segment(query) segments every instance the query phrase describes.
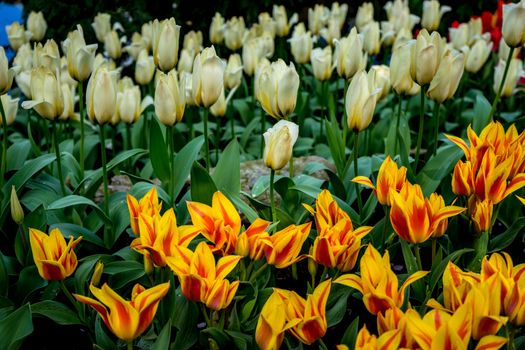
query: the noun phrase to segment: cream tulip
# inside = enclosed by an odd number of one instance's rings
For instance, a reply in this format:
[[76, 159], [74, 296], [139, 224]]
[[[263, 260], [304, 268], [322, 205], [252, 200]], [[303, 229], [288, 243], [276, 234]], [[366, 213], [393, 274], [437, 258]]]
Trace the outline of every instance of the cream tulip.
[[26, 99], [31, 99], [31, 70], [23, 70], [25, 71], [20, 71], [15, 77], [16, 83], [19, 88], [22, 92], [25, 95]]
[[176, 24], [175, 20], [172, 16], [170, 19], [166, 19], [160, 22], [156, 19], [153, 21], [152, 28], [152, 43], [154, 62], [158, 68], [164, 71], [168, 71], [174, 68], [178, 60], [180, 30], [180, 26]]
[[299, 127], [294, 123], [285, 120], [281, 120], [263, 134], [265, 143], [263, 158], [265, 165], [275, 171], [282, 169], [289, 161], [293, 153], [293, 147], [298, 137]]
[[464, 54], [455, 50], [447, 50], [441, 59], [439, 67], [430, 84], [427, 94], [433, 100], [441, 103], [450, 98], [455, 94], [464, 71], [465, 63], [465, 58]]
[[258, 15], [258, 22], [261, 29], [261, 34], [266, 33], [270, 35], [272, 39], [274, 39], [276, 34], [276, 24], [274, 19], [270, 16], [268, 12], [263, 12]]
[[11, 25], [7, 25], [5, 28], [10, 46], [15, 52], [24, 44], [28, 42], [31, 37], [31, 32], [25, 30], [25, 27], [17, 22], [13, 22]]
[[29, 109], [33, 108], [40, 116], [50, 120], [54, 120], [62, 114], [64, 106], [61, 88], [59, 80], [55, 74], [48, 67], [39, 67], [33, 69], [31, 73], [31, 81], [30, 90], [32, 100], [24, 101], [21, 106], [25, 109]]
[[224, 89], [222, 90], [218, 100], [217, 101], [217, 102], [210, 107], [210, 112], [213, 116], [217, 117], [221, 117], [225, 115], [226, 113], [228, 104], [236, 90], [238, 86], [236, 86], [229, 92], [227, 97], [225, 97], [225, 94]]
[[420, 85], [425, 85], [430, 83], [436, 73], [439, 66], [440, 60], [444, 47], [441, 37], [438, 32], [432, 32], [431, 36], [424, 28], [419, 34], [414, 44], [412, 44], [411, 49], [410, 70], [412, 79]]
[[333, 68], [332, 63], [332, 51], [330, 46], [326, 46], [324, 49], [318, 48], [313, 49], [311, 55], [311, 63], [314, 76], [317, 80], [322, 81], [329, 80], [331, 77]]
[[320, 33], [321, 37], [323, 37], [325, 41], [331, 45], [336, 41], [334, 40], [339, 40], [341, 37], [341, 29], [339, 25], [338, 19], [330, 17], [328, 21], [327, 27], [321, 28]]
[[336, 52], [335, 50], [336, 65], [338, 74], [346, 79], [352, 78], [358, 71], [362, 70], [366, 67], [367, 59], [367, 55], [363, 51], [362, 39], [358, 36], [356, 28], [354, 26], [348, 36], [343, 38], [339, 41], [336, 41]]
[[254, 91], [254, 96], [258, 97], [259, 91], [259, 86], [260, 78], [262, 74], [266, 69], [270, 67], [271, 63], [268, 59], [264, 57], [260, 60], [255, 68], [254, 77], [254, 87], [253, 85]]
[[233, 17], [227, 21], [225, 25], [224, 34], [224, 39], [226, 47], [231, 50], [234, 51], [238, 50], [242, 46], [245, 33], [246, 29], [245, 23], [243, 17]]
[[120, 40], [116, 31], [114, 30], [110, 30], [106, 35], [104, 39], [104, 44], [105, 50], [110, 58], [116, 60], [121, 57], [122, 52], [122, 48]]
[[135, 66], [135, 81], [140, 85], [146, 85], [150, 83], [152, 79], [155, 72], [155, 67], [153, 57], [148, 55], [148, 51], [144, 48], [139, 54]]
[[142, 112], [141, 101], [141, 95], [140, 90], [138, 86], [134, 85], [134, 86], [126, 88], [121, 92], [117, 92], [117, 103], [116, 114], [119, 120], [124, 122], [130, 124], [137, 122]]
[[398, 47], [403, 45], [414, 39], [413, 38], [412, 33], [408, 30], [404, 28], [402, 28], [397, 34], [394, 41], [393, 46], [393, 50], [395, 51]]
[[288, 18], [285, 7], [281, 4], [280, 6], [273, 4], [272, 15], [275, 22], [275, 27], [277, 36], [284, 37], [288, 35], [291, 27], [298, 21], [298, 16], [295, 12], [292, 16], [289, 21]]
[[35, 44], [33, 52], [33, 60], [32, 60], [34, 68], [43, 66], [49, 68], [53, 73], [60, 68], [60, 61], [61, 59], [58, 46], [54, 40], [50, 38], [43, 47], [41, 43]]
[[519, 47], [525, 45], [525, 0], [523, 0], [518, 3], [512, 4], [514, 3], [503, 5], [503, 17], [502, 34], [505, 41], [509, 47]]
[[32, 33], [31, 39], [34, 41], [40, 41], [44, 38], [47, 28], [47, 23], [44, 18], [42, 11], [37, 12], [31, 11], [27, 19], [27, 27], [28, 31]]
[[160, 122], [167, 126], [171, 126], [182, 120], [186, 104], [185, 87], [183, 86], [184, 82], [181, 80], [180, 86], [177, 79], [176, 72], [173, 70], [167, 74], [161, 73], [157, 82], [154, 100], [155, 112]]
[[67, 84], [71, 86], [72, 88], [76, 88], [78, 86], [78, 82], [71, 77], [69, 73], [67, 61], [67, 58], [63, 55], [60, 59], [60, 80], [61, 84]]
[[286, 119], [295, 109], [299, 84], [299, 77], [292, 62], [288, 67], [283, 60], [279, 59], [261, 72], [257, 84], [258, 85], [256, 98], [260, 103], [262, 107], [268, 114], [277, 119]]
[[115, 71], [110, 71], [106, 66], [101, 66], [94, 71], [88, 83], [86, 94], [86, 104], [87, 114], [92, 122], [95, 122], [102, 125], [110, 122], [116, 113], [117, 97], [117, 75]]
[[393, 1], [389, 1], [385, 4], [384, 8], [387, 14], [388, 21], [392, 23], [394, 28], [395, 32], [399, 32], [403, 28], [412, 31], [413, 27], [420, 21], [419, 17], [411, 14], [408, 4], [408, 0], [397, 0]]
[[150, 22], [144, 23], [141, 28], [141, 34], [142, 38], [145, 42], [148, 50], [152, 50], [153, 34], [153, 23], [151, 20]]
[[69, 33], [67, 38], [63, 43], [63, 47], [67, 58], [69, 74], [70, 74], [72, 78], [78, 81], [84, 81], [88, 79], [93, 69], [94, 62], [97, 46], [97, 44], [86, 45], [83, 33], [82, 27], [77, 24], [77, 30]]
[[323, 5], [316, 4], [313, 9], [311, 8], [308, 9], [308, 27], [310, 32], [314, 35], [319, 34], [322, 28], [327, 24], [330, 17], [330, 10]]
[[94, 22], [92, 23], [92, 27], [95, 31], [96, 37], [99, 42], [104, 43], [106, 35], [111, 31], [111, 17], [109, 14], [105, 13], [98, 13], [94, 18]]
[[307, 63], [310, 59], [310, 55], [313, 47], [313, 39], [311, 33], [305, 31], [304, 23], [299, 23], [295, 28], [292, 36], [289, 40], [291, 48], [291, 52], [297, 64], [303, 64]]
[[27, 70], [31, 70], [33, 67], [33, 51], [30, 44], [26, 43], [21, 46], [17, 52], [12, 64], [12, 66], [17, 66], [22, 71]]
[[338, 2], [333, 2], [331, 7], [330, 14], [330, 19], [334, 20], [337, 23], [339, 31], [340, 32], [345, 23], [348, 11], [348, 4], [344, 3], [340, 5]]
[[247, 41], [244, 43], [242, 51], [242, 58], [244, 71], [248, 76], [252, 76], [254, 73], [260, 59], [265, 56], [264, 53], [264, 49], [263, 44], [258, 38], [254, 38]]
[[353, 77], [347, 91], [345, 101], [345, 109], [347, 117], [347, 124], [349, 129], [353, 131], [361, 131], [367, 128], [371, 122], [375, 109], [377, 96], [381, 90], [376, 88], [370, 83], [365, 71], [363, 69], [357, 73]]
[[178, 63], [177, 68], [179, 72], [190, 72], [192, 71], [193, 63], [195, 56], [194, 52], [193, 51], [189, 51], [185, 49], [181, 49], [180, 55]]
[[367, 76], [369, 81], [369, 84], [380, 90], [376, 96], [376, 100], [379, 101], [388, 95], [390, 91], [391, 86], [390, 79], [390, 68], [385, 65], [375, 65], [370, 68]]
[[203, 40], [202, 32], [200, 31], [194, 32], [196, 31], [190, 31], [184, 36], [183, 43], [183, 49], [185, 49], [191, 52], [199, 52], [202, 50]]
[[[498, 54], [498, 59], [501, 60], [506, 61], [508, 57], [510, 52], [510, 48], [503, 39], [499, 41]], [[512, 58], [518, 58], [519, 52], [519, 50], [513, 50]]]
[[[508, 97], [512, 95], [517, 85], [518, 80], [525, 75], [525, 73], [523, 70], [523, 63], [521, 59], [513, 58], [510, 63], [510, 64], [503, 88], [501, 92], [501, 97]], [[505, 61], [500, 60], [495, 67], [494, 79], [493, 88], [495, 93], [497, 93], [502, 80], [505, 67]]]
[[373, 4], [369, 2], [366, 2], [359, 6], [359, 7], [357, 11], [355, 22], [357, 28], [360, 32], [368, 23], [374, 21], [374, 9]]
[[59, 117], [60, 120], [67, 120], [71, 119], [75, 120], [79, 120], [79, 116], [75, 112], [75, 101], [74, 97], [75, 97], [74, 89], [72, 86], [62, 82], [61, 87], [62, 96], [64, 104], [64, 108], [62, 113]]
[[[18, 111], [18, 108], [19, 98], [13, 98], [9, 95], [8, 94], [4, 94], [0, 96], [1, 104], [5, 114], [6, 122], [8, 126], [13, 124], [14, 121]], [[0, 125], [2, 125], [2, 118], [0, 118]]]
[[195, 102], [199, 106], [203, 106], [207, 108], [214, 104], [217, 100], [223, 87], [223, 83], [225, 64], [216, 54], [214, 47], [212, 46], [205, 49], [195, 57], [193, 66], [192, 77], [192, 90]]
[[[471, 45], [477, 40], [481, 38], [482, 38], [482, 34], [483, 26], [482, 22], [481, 17], [476, 17], [478, 18], [471, 18], [468, 23], [468, 35], [469, 37], [468, 44]], [[488, 34], [488, 39], [486, 40], [490, 40], [490, 33], [486, 33]]]
[[233, 89], [241, 85], [242, 78], [243, 68], [240, 55], [238, 54], [231, 54], [228, 60], [224, 73], [224, 86], [229, 90]]
[[468, 45], [469, 39], [469, 29], [468, 24], [464, 23], [462, 23], [456, 28], [449, 28], [449, 34], [451, 41], [453, 47], [457, 50], [461, 50], [462, 47]]
[[448, 6], [440, 6], [439, 1], [435, 0], [431, 0], [427, 1], [423, 1], [423, 15], [421, 20], [421, 24], [423, 28], [427, 29], [429, 31], [434, 31], [438, 29], [441, 19], [443, 14], [450, 11], [452, 9]]
[[123, 49], [134, 59], [132, 60], [137, 60], [138, 56], [142, 50], [148, 50], [148, 46], [146, 40], [142, 37], [140, 33], [136, 32], [134, 33], [133, 33], [130, 45], [127, 46]]
[[393, 51], [390, 63], [390, 79], [392, 87], [398, 95], [414, 95], [420, 91], [420, 87], [412, 78], [410, 73], [411, 43], [405, 43]]
[[209, 37], [212, 44], [222, 44], [224, 40], [224, 25], [225, 21], [221, 14], [217, 11], [212, 19], [212, 20], [209, 31]]
[[188, 106], [196, 106], [195, 100], [194, 100], [192, 88], [193, 84], [193, 78], [192, 73], [186, 72], [181, 72], [180, 75], [180, 83], [179, 81], [180, 91], [181, 94], [184, 98], [185, 104]]
[[471, 48], [465, 47], [463, 51], [467, 54], [466, 55], [465, 70], [470, 73], [476, 73], [480, 70], [487, 60], [490, 55], [492, 51], [493, 43], [492, 41], [488, 42], [482, 39], [478, 39]]
[[363, 42], [363, 48], [365, 52], [369, 55], [376, 55], [379, 53], [381, 45], [380, 38], [380, 30], [378, 22], [373, 21], [364, 27], [362, 32], [364, 37]]
[[3, 47], [0, 47], [0, 95], [5, 94], [11, 87], [13, 79], [16, 73], [16, 69], [8, 66], [8, 61]]

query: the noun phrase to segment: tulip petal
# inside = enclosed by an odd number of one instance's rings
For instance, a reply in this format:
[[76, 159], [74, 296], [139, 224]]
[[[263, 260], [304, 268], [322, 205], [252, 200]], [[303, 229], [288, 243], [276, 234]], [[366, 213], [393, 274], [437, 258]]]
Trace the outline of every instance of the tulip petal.
[[227, 256], [220, 258], [216, 266], [216, 279], [224, 279], [236, 266], [242, 257], [240, 256], [230, 255], [232, 256]]
[[508, 339], [501, 337], [493, 335], [490, 335], [483, 337], [478, 343], [475, 348], [475, 350], [497, 350], [507, 343]]
[[369, 188], [374, 189], [375, 189], [375, 187], [369, 178], [364, 176], [355, 176], [351, 181], [355, 183], [357, 183]]
[[344, 274], [337, 278], [334, 282], [334, 283], [338, 283], [357, 290], [363, 294], [364, 290], [363, 288], [362, 279], [358, 276], [354, 274]]
[[461, 148], [468, 160], [470, 157], [470, 151], [469, 147], [466, 142], [462, 139], [453, 135], [445, 134], [446, 137], [455, 144], [459, 147]]

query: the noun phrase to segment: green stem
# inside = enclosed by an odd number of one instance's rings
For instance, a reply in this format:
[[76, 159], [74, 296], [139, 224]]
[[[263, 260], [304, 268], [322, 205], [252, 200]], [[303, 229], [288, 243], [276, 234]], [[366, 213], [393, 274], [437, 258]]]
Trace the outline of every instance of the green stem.
[[176, 206], [175, 205], [174, 191], [175, 173], [174, 147], [173, 132], [174, 127], [174, 125], [167, 126], [168, 140], [169, 153], [170, 165], [170, 171], [169, 194], [171, 202], [172, 207]]
[[294, 163], [293, 152], [293, 148], [292, 150], [292, 154], [289, 161], [289, 178], [292, 179], [293, 179], [294, 175]]
[[211, 321], [209, 316], [205, 305], [203, 304], [201, 304], [201, 310], [205, 320], [207, 327], [211, 327], [212, 326]]
[[345, 154], [348, 129], [348, 123], [346, 113], [346, 96], [349, 85], [349, 80], [344, 79], [344, 85], [343, 106], [343, 119], [342, 123], [343, 135], [343, 144], [344, 148], [343, 150]]
[[437, 238], [432, 238], [432, 266], [434, 266], [435, 258], [436, 260], [437, 248]]
[[0, 111], [2, 123], [3, 131], [3, 135], [2, 156], [0, 170], [0, 187], [2, 187], [4, 183], [4, 177], [6, 170], [7, 159], [8, 137], [8, 130], [7, 121], [6, 119], [4, 107], [2, 102], [0, 98]]
[[74, 307], [78, 309], [78, 304], [76, 301], [76, 300], [69, 291], [66, 286], [63, 279], [60, 282], [60, 286], [64, 294]]
[[[508, 341], [507, 345], [508, 343], [507, 349], [510, 350], [515, 350], [515, 340], [514, 342], [515, 337], [516, 329], [512, 324], [513, 323], [508, 322], [506, 326], [506, 330]], [[510, 327], [510, 331], [509, 329]]]
[[142, 129], [143, 135], [143, 140], [145, 144], [145, 148], [148, 149], [149, 149], [149, 121], [149, 112], [146, 112], [143, 117], [143, 131]]
[[133, 350], [133, 341], [129, 341], [127, 344], [127, 350]]
[[[126, 150], [130, 150], [132, 149], [131, 134], [131, 124], [127, 123], [125, 123], [126, 141]], [[128, 158], [127, 163], [128, 167], [128, 171], [132, 172], [132, 162], [131, 158]]]
[[80, 179], [83, 180], [84, 178], [85, 163], [84, 146], [84, 105], [83, 88], [84, 85], [83, 81], [79, 81], [78, 86], [79, 103], [80, 123], [80, 140], [79, 151]]
[[271, 215], [271, 219], [272, 223], [277, 221], [277, 216], [275, 204], [274, 191], [274, 184], [275, 170], [271, 169], [270, 176], [270, 195]]
[[433, 155], [435, 156], [437, 151], [438, 145], [437, 147], [439, 130], [440, 121], [439, 123], [440, 113], [440, 108], [441, 104], [437, 102], [434, 103], [433, 117], [435, 124], [434, 144], [433, 149]]
[[500, 83], [495, 99], [494, 99], [488, 119], [491, 120], [494, 115], [496, 108], [500, 98], [508, 72], [512, 59], [513, 54], [515, 49], [514, 47], [510, 47], [509, 54], [507, 58], [502, 80]]
[[204, 111], [204, 115], [203, 120], [204, 124], [203, 129], [204, 127], [205, 150], [205, 167], [208, 173], [209, 173], [210, 167], [210, 152], [209, 147], [208, 126], [208, 116], [209, 112], [207, 108], [205, 108]]
[[383, 225], [381, 242], [382, 242], [383, 249], [384, 251], [387, 249], [386, 242], [387, 238], [386, 235], [389, 217], [389, 208], [386, 204], [385, 206], [383, 206], [385, 212], [385, 216]]
[[401, 117], [402, 101], [402, 95], [398, 95], [398, 106], [397, 113], [396, 128], [395, 143], [394, 150], [395, 154], [398, 154], [399, 133], [400, 121]]
[[234, 116], [231, 112], [229, 115], [230, 119], [231, 131], [232, 136], [232, 140], [235, 139], [236, 139], [235, 129]]
[[414, 250], [418, 267], [419, 271], [423, 271], [422, 264], [422, 262], [420, 254], [420, 249], [418, 245], [417, 244], [414, 246]]
[[62, 172], [61, 161], [61, 156], [59, 148], [59, 143], [57, 134], [56, 129], [57, 128], [56, 124], [58, 123], [57, 120], [53, 120], [52, 122], [51, 120], [52, 128], [53, 140], [56, 156], [58, 170], [58, 174], [61, 187], [62, 193], [65, 197], [66, 193], [66, 189]]
[[265, 143], [264, 139], [265, 127], [265, 114], [261, 112], [261, 116], [260, 120], [261, 124], [260, 126], [261, 138], [260, 151], [260, 155], [261, 159], [262, 159], [264, 152]]
[[250, 278], [249, 282], [253, 282], [265, 271], [268, 266], [269, 265], [265, 262]]
[[101, 149], [102, 163], [103, 180], [104, 198], [104, 212], [108, 218], [109, 216], [109, 191], [108, 187], [107, 164], [106, 154], [105, 141], [105, 135], [104, 124], [99, 124], [100, 134]]
[[425, 102], [425, 98], [426, 88], [422, 86], [421, 88], [420, 97], [421, 101], [420, 108], [420, 113], [419, 128], [417, 142], [415, 159], [414, 166], [414, 173], [416, 173], [420, 155], [420, 153], [422, 142], [424, 127]]
[[[359, 131], [355, 131], [354, 144], [353, 154], [354, 172], [354, 176], [358, 176], [358, 160], [359, 138]], [[360, 198], [359, 184], [355, 183], [355, 189], [358, 203], [359, 215], [361, 215], [363, 206], [361, 196]]]
[[216, 117], [216, 124], [215, 143], [215, 164], [217, 165], [219, 158], [219, 152], [221, 133], [221, 117]]
[[322, 339], [323, 338], [320, 338], [318, 339], [319, 347], [324, 350], [328, 350], [328, 348]]
[[489, 238], [489, 232], [485, 231], [475, 237], [473, 246], [475, 251], [474, 256], [468, 266], [469, 270], [475, 272], [479, 272], [481, 267], [481, 263], [486, 254], [487, 254]]

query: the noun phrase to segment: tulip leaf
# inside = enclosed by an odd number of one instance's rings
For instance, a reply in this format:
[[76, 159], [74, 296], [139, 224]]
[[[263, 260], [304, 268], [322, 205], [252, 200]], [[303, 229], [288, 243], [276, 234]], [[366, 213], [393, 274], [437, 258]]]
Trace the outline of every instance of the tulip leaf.
[[150, 144], [149, 155], [156, 177], [162, 181], [163, 184], [169, 181], [171, 171], [170, 166], [171, 162], [167, 143], [164, 139], [161, 128], [156, 118], [152, 118], [150, 121]]
[[9, 278], [7, 270], [4, 261], [4, 256], [1, 251], [0, 254], [0, 296], [7, 296], [9, 284]]
[[345, 331], [341, 340], [341, 343], [347, 345], [349, 349], [354, 349], [355, 347], [356, 342], [359, 329], [359, 316], [357, 316], [347, 328]]
[[97, 204], [91, 200], [85, 197], [77, 195], [68, 195], [57, 200], [50, 204], [46, 209], [49, 210], [62, 209], [75, 206], [82, 205], [86, 205], [92, 207], [101, 219], [105, 222], [109, 224], [111, 223], [111, 220]]
[[191, 194], [191, 199], [195, 201], [209, 205], [211, 205], [212, 198], [213, 194], [217, 191], [217, 187], [212, 178], [208, 173], [205, 168], [198, 163], [194, 161], [191, 171], [191, 184], [190, 188]]
[[17, 349], [21, 346], [23, 339], [33, 332], [33, 326], [31, 314], [30, 304], [27, 303], [8, 315], [8, 316], [0, 320], [0, 334], [2, 335], [0, 338], [0, 349], [13, 350]]
[[83, 241], [89, 242], [94, 244], [100, 247], [105, 247], [102, 239], [95, 233], [84, 227], [75, 224], [65, 223], [59, 223], [50, 225], [49, 230], [56, 228], [58, 228], [64, 237], [66, 238], [72, 235], [75, 239], [81, 236], [83, 237]]
[[31, 143], [26, 139], [18, 139], [7, 149], [7, 164], [6, 171], [17, 170], [21, 168], [29, 155], [31, 150]]
[[195, 302], [188, 301], [181, 293], [181, 287], [179, 286], [176, 290], [175, 294], [174, 311], [171, 319], [173, 324], [178, 330], [171, 348], [181, 350], [186, 350], [192, 347], [198, 341], [198, 331], [197, 324], [199, 312], [199, 308]]
[[177, 170], [175, 174], [174, 189], [174, 198], [177, 198], [180, 192], [184, 186], [190, 174], [193, 162], [198, 158], [201, 149], [204, 142], [204, 137], [200, 136], [190, 142], [186, 145], [179, 151], [175, 157], [174, 162], [175, 166]]
[[457, 250], [449, 254], [445, 257], [443, 259], [437, 266], [433, 266], [430, 274], [429, 281], [430, 282], [429, 287], [428, 293], [432, 293], [440, 281], [444, 272], [446, 267], [450, 261], [454, 261], [461, 257], [463, 254], [474, 251], [473, 249], [469, 248], [465, 248], [463, 249]]
[[25, 302], [30, 296], [33, 292], [41, 288], [45, 287], [48, 283], [46, 280], [42, 279], [37, 270], [36, 266], [32, 265], [24, 268], [19, 272], [19, 278], [15, 286], [16, 291], [15, 296], [20, 298]]
[[523, 231], [523, 229], [525, 226], [525, 217], [522, 217], [513, 222], [513, 223], [506, 231], [496, 236], [490, 240], [490, 247], [489, 251], [493, 252], [502, 250], [506, 248], [512, 244], [518, 234]]
[[225, 333], [229, 335], [233, 341], [234, 344], [236, 349], [241, 349], [243, 350], [252, 349], [253, 347], [252, 341], [253, 337], [251, 336], [237, 331], [225, 330]]
[[63, 304], [52, 300], [45, 300], [31, 305], [31, 310], [33, 314], [44, 316], [52, 320], [58, 324], [63, 325], [82, 324], [76, 313]]
[[245, 128], [240, 138], [239, 143], [240, 141], [240, 146], [244, 149], [246, 149], [248, 141], [255, 135], [257, 135], [260, 131], [260, 127], [261, 123], [259, 118], [257, 118], [250, 121]]
[[240, 192], [240, 154], [239, 145], [236, 139], [233, 139], [224, 150], [220, 157], [217, 165], [211, 176], [218, 189], [222, 191], [226, 191], [230, 193], [237, 194]]
[[228, 335], [221, 329], [217, 327], [209, 327], [201, 331], [201, 337], [203, 334], [206, 338], [206, 342], [204, 343], [208, 344], [210, 338], [214, 340], [217, 344], [219, 349], [224, 349], [231, 348], [230, 343], [230, 339]]
[[157, 338], [154, 344], [152, 345], [151, 350], [160, 350], [169, 349], [170, 342], [171, 328], [171, 320], [168, 320], [168, 321], [162, 329]]
[[448, 145], [439, 149], [437, 154], [428, 160], [417, 176], [417, 182], [421, 187], [425, 195], [427, 196], [434, 192], [446, 176], [449, 176], [456, 163], [463, 155], [463, 151], [455, 145]]
[[344, 174], [346, 159], [345, 148], [341, 134], [341, 129], [340, 131], [339, 125], [334, 117], [331, 121], [326, 121], [326, 133], [329, 149], [330, 147], [330, 152], [337, 170], [337, 173], [340, 178], [344, 178]]
[[[404, 240], [400, 238], [400, 242], [403, 256], [408, 274], [411, 275], [419, 271], [418, 264], [417, 264], [415, 255], [412, 252], [408, 243]], [[414, 290], [416, 299], [423, 301], [425, 289], [424, 291], [425, 286], [422, 280], [416, 280], [412, 286]]]
[[338, 284], [332, 284], [330, 293], [325, 310], [328, 327], [334, 326], [340, 323], [346, 313], [347, 304], [347, 300], [350, 293], [349, 289], [345, 286]]
[[241, 211], [247, 218], [250, 222], [251, 222], [255, 221], [259, 216], [256, 211], [251, 208], [247, 203], [243, 201], [240, 195], [235, 195], [226, 191], [223, 193], [227, 196], [237, 209]]
[[490, 122], [490, 118], [491, 105], [482, 93], [476, 95], [473, 111], [473, 115], [472, 128], [478, 135], [482, 130]]
[[96, 345], [100, 346], [102, 349], [107, 350], [117, 350], [118, 348], [111, 338], [107, 335], [106, 330], [105, 332], [106, 327], [103, 323], [101, 318], [99, 314], [97, 314], [95, 324], [95, 335]]

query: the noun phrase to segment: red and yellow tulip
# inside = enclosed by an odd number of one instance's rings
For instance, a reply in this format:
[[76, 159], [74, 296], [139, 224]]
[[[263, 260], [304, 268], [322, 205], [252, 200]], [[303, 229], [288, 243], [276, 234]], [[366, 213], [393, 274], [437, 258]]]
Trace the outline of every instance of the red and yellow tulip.
[[406, 279], [398, 290], [399, 282], [397, 276], [391, 269], [390, 260], [388, 251], [387, 250], [382, 258], [379, 253], [371, 244], [367, 248], [360, 261], [360, 276], [353, 274], [344, 274], [334, 281], [355, 289], [363, 294], [363, 302], [368, 311], [375, 315], [388, 309], [395, 307], [400, 307], [403, 305], [406, 287], [412, 283], [422, 278], [429, 273], [426, 271], [419, 271], [413, 274]]
[[259, 218], [257, 218], [247, 230], [239, 235], [235, 248], [235, 254], [242, 256], [249, 256], [254, 261], [260, 260], [264, 255], [264, 246], [271, 244], [270, 234], [266, 230], [270, 224], [270, 222]]
[[384, 333], [380, 336], [371, 335], [365, 324], [361, 329], [357, 335], [355, 350], [390, 350], [399, 349], [401, 338], [401, 330], [392, 330]]
[[391, 331], [396, 330], [400, 331], [400, 340], [398, 344], [399, 348], [407, 348], [411, 349], [414, 348], [414, 340], [408, 328], [407, 323], [407, 314], [414, 313], [418, 313], [414, 309], [410, 308], [404, 313], [400, 308], [394, 307], [387, 310], [381, 313], [377, 314], [377, 326], [378, 334], [381, 335]]
[[194, 252], [187, 248], [182, 246], [175, 246], [176, 253], [174, 256], [166, 258], [167, 264], [179, 278], [183, 294], [188, 300], [201, 302], [211, 309], [218, 310], [225, 308], [230, 304], [236, 292], [239, 285], [239, 281], [230, 282], [225, 277], [235, 268], [241, 257], [233, 255], [221, 257], [216, 264], [212, 249], [204, 242], [200, 242]]
[[298, 226], [291, 225], [277, 232], [270, 236], [268, 242], [265, 242], [264, 253], [268, 264], [273, 265], [277, 268], [284, 268], [289, 266], [300, 260], [306, 256], [299, 256], [300, 250], [310, 231], [311, 227], [311, 222], [309, 222]]
[[130, 215], [130, 222], [131, 228], [134, 234], [138, 236], [139, 234], [139, 219], [141, 212], [149, 216], [153, 216], [160, 213], [162, 205], [159, 201], [157, 192], [156, 187], [152, 187], [139, 201], [131, 195], [127, 194], [127, 202]]
[[105, 283], [100, 289], [91, 284], [90, 291], [99, 301], [88, 297], [76, 294], [73, 295], [78, 301], [90, 306], [98, 312], [104, 322], [111, 332], [124, 341], [129, 342], [141, 335], [149, 326], [153, 320], [160, 300], [165, 296], [170, 287], [169, 282], [147, 289], [137, 283], [134, 287], [131, 296], [131, 301], [126, 300], [119, 295]]
[[49, 235], [36, 229], [29, 229], [30, 244], [35, 264], [41, 277], [47, 280], [63, 280], [72, 274], [75, 270], [78, 264], [77, 258], [74, 249], [82, 239], [82, 237], [74, 239], [71, 235], [67, 244], [62, 234], [58, 228], [52, 229]]

